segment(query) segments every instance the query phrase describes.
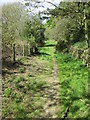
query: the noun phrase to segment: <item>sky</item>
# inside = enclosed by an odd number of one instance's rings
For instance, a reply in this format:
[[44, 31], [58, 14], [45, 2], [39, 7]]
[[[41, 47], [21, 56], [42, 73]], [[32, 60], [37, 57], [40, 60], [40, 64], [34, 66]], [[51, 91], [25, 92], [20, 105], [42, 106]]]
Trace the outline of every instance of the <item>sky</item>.
[[[53, 9], [56, 7], [52, 5], [51, 4], [46, 2], [43, 2], [39, 4], [38, 3], [39, 7], [37, 8], [33, 8], [35, 7], [30, 6], [30, 8], [33, 12], [38, 13], [40, 10], [42, 12], [43, 11], [48, 9], [46, 8]], [[61, 0], [46, 0], [53, 3], [56, 5], [59, 5], [60, 1]], [[34, 3], [33, 1], [32, 6]], [[42, 1], [44, 0], [39, 0]], [[40, 6], [41, 6], [41, 7], [40, 8]], [[45, 7], [42, 7], [43, 6]]]
[[0, 0], [0, 5], [4, 5], [2, 4], [6, 3], [4, 4], [9, 3], [16, 2], [18, 0]]
[[[39, 12], [43, 12], [43, 11], [48, 9], [46, 8], [53, 9], [56, 7], [50, 4], [51, 3], [43, 2], [44, 0], [37, 0], [42, 2], [39, 4], [37, 4], [38, 8], [33, 7], [35, 4], [35, 2], [31, 2], [29, 7], [24, 8], [27, 9], [28, 9], [31, 8], [29, 9], [33, 12], [31, 13], [38, 14]], [[25, 1], [23, 0], [0, 0], [0, 5], [6, 4], [9, 3], [18, 2], [18, 1], [22, 3], [23, 4], [25, 4]], [[46, 1], [52, 2], [53, 3], [58, 6], [61, 0], [45, 0]], [[34, 1], [35, 0], [33, 0], [33, 1]], [[42, 7], [43, 6], [45, 7]]]
[[[49, 3], [46, 2], [42, 2], [42, 1], [44, 1], [44, 0], [39, 0], [40, 1], [41, 1], [41, 2], [42, 3], [37, 5], [39, 6], [38, 8], [32, 7], [34, 5], [34, 2], [30, 3], [30, 7], [29, 5], [28, 10], [30, 8], [33, 13], [38, 13], [39, 11], [43, 12], [41, 11], [47, 10], [47, 8], [52, 9], [56, 8], [55, 7]], [[23, 0], [0, 0], [0, 5], [6, 4], [9, 3], [18, 2], [18, 1], [22, 3], [23, 4], [25, 4], [25, 1]], [[53, 3], [56, 5], [60, 5], [59, 4], [61, 0], [45, 0]], [[45, 6], [43, 7], [39, 7], [42, 6]], [[32, 3], [32, 6], [31, 5]]]
[[[0, 0], [0, 5], [4, 4], [5, 3], [9, 3], [17, 1], [25, 1], [23, 0]], [[64, 1], [62, 0], [46, 0], [52, 2], [53, 2], [57, 4], [61, 1]], [[66, 0], [69, 1], [78, 1], [79, 3], [80, 0]], [[81, 0], [84, 1], [85, 3], [86, 0]], [[42, 1], [44, 0], [40, 0], [38, 1]], [[90, 0], [88, 0], [86, 1], [90, 1]]]
[[[0, 5], [6, 3], [10, 3], [18, 1], [24, 2], [24, 0], [0, 0]], [[48, 1], [58, 4], [60, 0], [48, 0]], [[42, 1], [44, 0], [40, 0], [38, 1]]]

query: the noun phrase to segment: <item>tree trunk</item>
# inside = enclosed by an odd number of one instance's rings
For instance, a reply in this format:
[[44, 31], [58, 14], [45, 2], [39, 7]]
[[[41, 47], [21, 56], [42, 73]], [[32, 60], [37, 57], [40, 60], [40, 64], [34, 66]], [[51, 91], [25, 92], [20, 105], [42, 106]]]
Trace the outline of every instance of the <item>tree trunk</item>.
[[33, 55], [33, 47], [31, 47], [30, 50], [30, 54]]
[[85, 4], [84, 15], [85, 27], [85, 36], [86, 44], [87, 48], [89, 48], [89, 44], [88, 33], [88, 29], [87, 16], [87, 3]]
[[15, 62], [15, 44], [16, 43], [12, 44], [12, 49], [13, 51], [12, 50], [13, 56], [13, 62]]
[[35, 52], [37, 55], [38, 51], [38, 48], [36, 46], [35, 48]]
[[33, 47], [33, 55], [35, 52], [35, 47]]

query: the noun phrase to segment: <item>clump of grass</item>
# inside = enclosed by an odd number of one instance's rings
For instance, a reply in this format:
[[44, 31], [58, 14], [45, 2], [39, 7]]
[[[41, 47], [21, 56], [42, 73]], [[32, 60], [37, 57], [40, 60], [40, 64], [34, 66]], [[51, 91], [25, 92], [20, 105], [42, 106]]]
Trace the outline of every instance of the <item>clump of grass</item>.
[[15, 87], [19, 90], [21, 86], [20, 83], [20, 82], [24, 82], [25, 80], [21, 75], [20, 77], [15, 79], [14, 82], [14, 87]]
[[36, 116], [40, 114], [40, 110], [35, 110], [34, 113], [35, 117]]
[[31, 77], [35, 77], [35, 75], [29, 73], [27, 77], [30, 78]]
[[34, 92], [36, 92], [42, 90], [46, 84], [46, 82], [44, 81], [39, 80], [30, 78], [28, 76], [28, 83], [26, 87], [29, 92], [30, 90]]
[[7, 98], [8, 97], [11, 95], [12, 89], [10, 88], [6, 88], [4, 92], [4, 94]]
[[17, 94], [17, 93], [13, 91], [11, 94], [11, 96], [12, 98], [16, 98]]
[[24, 77], [21, 76], [17, 79], [20, 81], [25, 81]]
[[25, 72], [25, 68], [23, 67], [24, 68], [19, 68], [20, 72], [23, 73]]
[[22, 64], [24, 63], [25, 58], [23, 57], [19, 59], [18, 58], [18, 62]]

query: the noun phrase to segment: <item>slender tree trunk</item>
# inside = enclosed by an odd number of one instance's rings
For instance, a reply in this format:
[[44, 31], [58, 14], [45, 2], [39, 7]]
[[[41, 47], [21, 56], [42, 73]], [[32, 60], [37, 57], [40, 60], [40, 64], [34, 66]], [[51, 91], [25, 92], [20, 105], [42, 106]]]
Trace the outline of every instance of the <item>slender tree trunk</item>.
[[12, 44], [12, 48], [13, 58], [13, 62], [15, 62], [15, 43]]
[[33, 47], [33, 53], [35, 53], [35, 47]]
[[30, 52], [31, 56], [33, 53], [33, 49], [34, 48], [30, 47]]
[[87, 15], [87, 3], [85, 4], [84, 15], [85, 27], [85, 36], [86, 44], [87, 48], [89, 48], [89, 44], [88, 33], [88, 28]]

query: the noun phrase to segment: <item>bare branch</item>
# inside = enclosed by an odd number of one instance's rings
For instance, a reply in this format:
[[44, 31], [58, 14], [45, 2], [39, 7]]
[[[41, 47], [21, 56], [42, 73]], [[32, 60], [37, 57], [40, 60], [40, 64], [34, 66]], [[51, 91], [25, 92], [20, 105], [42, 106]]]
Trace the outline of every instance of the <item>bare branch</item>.
[[45, 0], [41, 1], [34, 1], [39, 4], [42, 2], [46, 2], [56, 7], [58, 6], [52, 2]]
[[56, 7], [58, 6], [53, 3], [49, 1], [44, 1], [51, 4]]

